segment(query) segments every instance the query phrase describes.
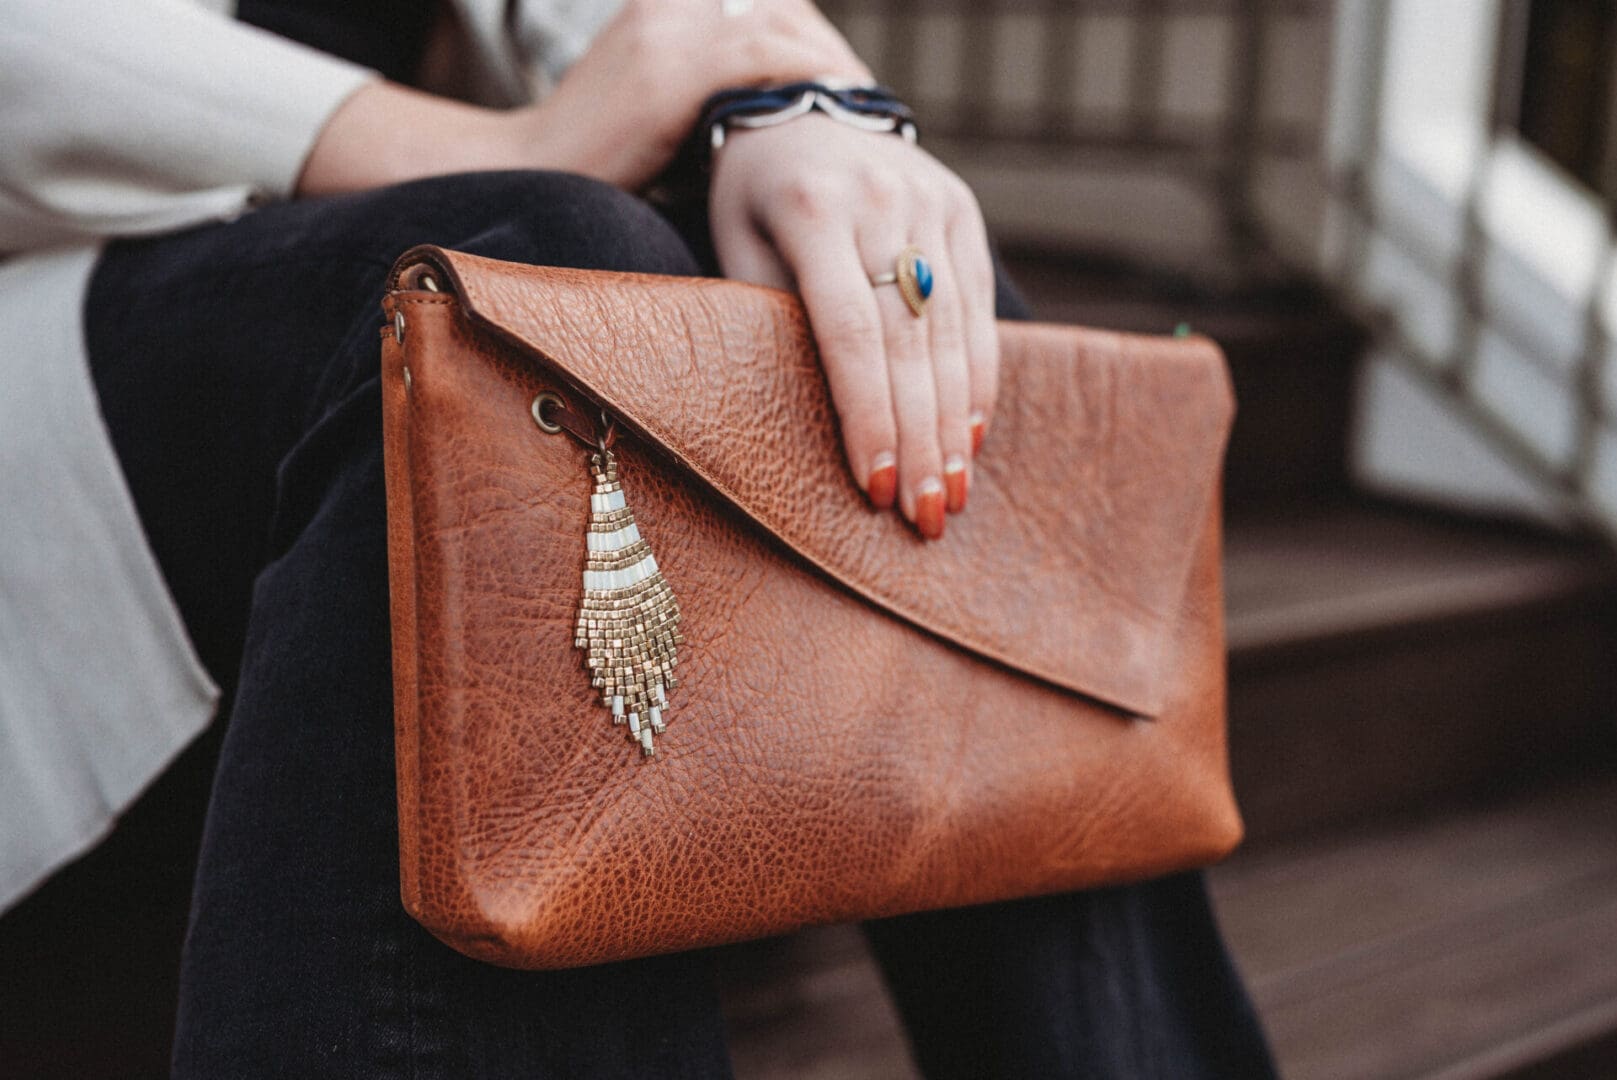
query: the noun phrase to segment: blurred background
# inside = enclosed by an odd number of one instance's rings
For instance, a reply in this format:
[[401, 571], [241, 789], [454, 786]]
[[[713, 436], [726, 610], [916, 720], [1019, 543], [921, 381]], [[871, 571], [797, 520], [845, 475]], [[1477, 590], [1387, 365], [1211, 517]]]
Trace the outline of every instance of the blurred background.
[[[1219, 340], [1229, 355], [1240, 405], [1226, 476], [1232, 762], [1250, 841], [1211, 877], [1222, 920], [1290, 1080], [1610, 1080], [1617, 1072], [1617, 574], [1609, 543], [1617, 531], [1617, 277], [1612, 268], [1617, 199], [1617, 2], [1590, 0], [847, 0], [824, 5], [879, 74], [917, 106], [925, 143], [973, 182], [1013, 270], [1044, 318], [1167, 333], [1184, 323]], [[737, 952], [730, 995], [739, 1070], [750, 1078], [914, 1077], [894, 1020], [856, 934], [826, 930]]]
[[[1232, 761], [1251, 839], [1211, 880], [1223, 922], [1290, 1080], [1590, 1080], [1617, 1077], [1617, 442], [1617, 211], [1617, 0], [825, 0], [824, 6], [881, 76], [917, 107], [925, 144], [973, 182], [1008, 261], [1044, 318], [1166, 333], [1185, 323], [1225, 346], [1241, 403], [1226, 476]], [[175, 963], [216, 728], [138, 806], [108, 844], [68, 870], [0, 923], [0, 971], [0, 1009], [58, 1075], [159, 1075], [166, 1057]], [[726, 993], [738, 1073], [745, 1080], [914, 1078], [901, 1032], [857, 933], [831, 928], [725, 951]]]

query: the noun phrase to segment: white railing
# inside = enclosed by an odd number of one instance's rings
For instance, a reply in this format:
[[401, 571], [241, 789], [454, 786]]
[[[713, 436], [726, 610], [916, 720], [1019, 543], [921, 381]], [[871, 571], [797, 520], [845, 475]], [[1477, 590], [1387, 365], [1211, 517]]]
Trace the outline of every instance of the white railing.
[[[1326, 152], [1331, 208], [1320, 265], [1376, 317], [1382, 343], [1367, 383], [1362, 466], [1374, 480], [1403, 489], [1507, 505], [1558, 518], [1582, 519], [1617, 534], [1617, 443], [1612, 331], [1617, 322], [1612, 230], [1602, 202], [1498, 121], [1498, 79], [1514, 70], [1512, 26], [1522, 7], [1497, 0], [1357, 0], [1337, 8], [1332, 124]], [[1430, 432], [1450, 427], [1458, 437], [1437, 446]]]
[[917, 105], [928, 144], [972, 181], [999, 236], [1017, 244], [1116, 254], [1225, 285], [1300, 269], [1324, 275], [1376, 330], [1377, 343], [1364, 381], [1354, 459], [1362, 483], [1404, 493], [1617, 528], [1617, 290], [1610, 222], [1599, 201], [1501, 125], [1497, 107], [1502, 41], [1523, 0], [857, 0], [834, 0], [825, 6], [879, 72]]

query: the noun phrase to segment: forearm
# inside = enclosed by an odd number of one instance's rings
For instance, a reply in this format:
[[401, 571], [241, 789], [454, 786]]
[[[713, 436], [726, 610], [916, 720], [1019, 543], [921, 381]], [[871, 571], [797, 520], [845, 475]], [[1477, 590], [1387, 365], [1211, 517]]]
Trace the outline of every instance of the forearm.
[[434, 175], [494, 169], [558, 167], [561, 162], [548, 160], [542, 132], [521, 123], [528, 110], [507, 111], [491, 110], [414, 90], [379, 80], [361, 88], [343, 103], [320, 132], [299, 176], [296, 193], [302, 197], [370, 189]]
[[693, 125], [707, 95], [727, 86], [799, 79], [822, 74], [861, 82], [870, 74], [807, 0], [774, 0], [747, 18], [726, 18], [715, 0], [643, 0], [625, 5], [548, 97], [538, 104], [502, 112], [474, 107], [385, 83], [368, 85], [338, 108], [317, 139], [296, 187], [301, 195], [359, 190], [444, 173], [503, 168], [557, 169], [587, 175], [632, 191], [646, 185], [666, 166]]
[[231, 20], [197, 4], [168, 0], [106, 4], [93, 0], [7, 0], [0, 42], [0, 251], [20, 251], [92, 238], [166, 231], [234, 214], [253, 200], [289, 195], [315, 136], [338, 106], [375, 77], [360, 67]]

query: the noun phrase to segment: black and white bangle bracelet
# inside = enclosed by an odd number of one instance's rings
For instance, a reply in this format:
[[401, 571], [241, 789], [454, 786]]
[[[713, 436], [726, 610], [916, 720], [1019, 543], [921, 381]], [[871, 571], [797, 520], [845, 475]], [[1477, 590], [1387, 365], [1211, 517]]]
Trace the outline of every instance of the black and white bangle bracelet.
[[701, 127], [707, 129], [709, 154], [724, 146], [729, 129], [755, 129], [776, 126], [816, 111], [840, 122], [874, 133], [894, 133], [913, 143], [919, 135], [910, 109], [884, 88], [873, 86], [845, 86], [816, 82], [800, 82], [777, 87], [723, 91], [711, 97], [705, 105]]

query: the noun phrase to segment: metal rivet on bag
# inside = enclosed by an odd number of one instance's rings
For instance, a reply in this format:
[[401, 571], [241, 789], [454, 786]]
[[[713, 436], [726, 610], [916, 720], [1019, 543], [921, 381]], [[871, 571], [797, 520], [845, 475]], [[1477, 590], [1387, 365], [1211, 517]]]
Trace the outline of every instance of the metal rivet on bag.
[[539, 394], [534, 398], [531, 407], [531, 412], [536, 423], [542, 431], [551, 434], [559, 433], [563, 430], [561, 425], [547, 419], [544, 414], [544, 410], [547, 406], [564, 407], [565, 403], [558, 395], [547, 391]]
[[394, 331], [396, 342], [402, 344], [404, 340], [406, 327], [404, 313], [400, 310], [395, 312], [394, 323]]

